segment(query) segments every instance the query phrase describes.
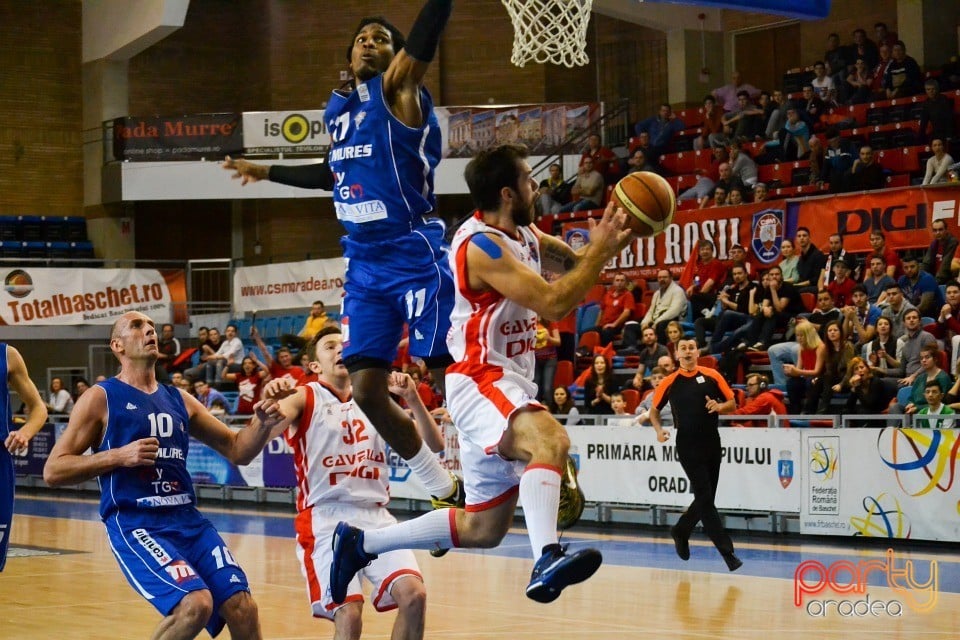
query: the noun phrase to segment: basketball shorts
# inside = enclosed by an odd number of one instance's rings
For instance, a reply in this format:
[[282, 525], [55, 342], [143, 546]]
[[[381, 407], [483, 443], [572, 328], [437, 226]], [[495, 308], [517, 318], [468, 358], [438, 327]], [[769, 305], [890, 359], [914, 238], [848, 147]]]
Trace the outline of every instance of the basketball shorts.
[[382, 528], [396, 523], [396, 519], [384, 508], [340, 503], [318, 505], [301, 511], [295, 519], [297, 551], [302, 573], [306, 581], [307, 593], [313, 616], [332, 620], [340, 607], [349, 602], [364, 602], [361, 577], [372, 584], [371, 600], [375, 609], [382, 612], [397, 608], [397, 604], [391, 595], [390, 590], [397, 580], [409, 576], [422, 580], [418, 565], [412, 551], [405, 549], [383, 553], [355, 576], [349, 585], [344, 603], [337, 604], [332, 601], [328, 582], [332, 560], [331, 542], [336, 524], [342, 520], [363, 529]]
[[448, 408], [458, 432], [467, 511], [480, 511], [500, 504], [516, 491], [527, 463], [520, 461], [506, 460], [499, 455], [497, 447], [514, 414], [525, 408], [546, 409], [536, 399], [537, 387], [533, 382], [511, 372], [501, 372], [482, 378], [475, 378], [457, 373], [448, 373], [446, 377]]
[[237, 592], [250, 592], [247, 577], [212, 524], [193, 508], [175, 513], [115, 513], [105, 520], [109, 543], [124, 575], [132, 587], [164, 616], [168, 615], [189, 592], [209, 589], [213, 599], [213, 613], [205, 627], [211, 636], [216, 636], [226, 624], [219, 614], [220, 607]]
[[409, 354], [416, 358], [447, 355], [446, 338], [454, 302], [454, 283], [448, 260], [448, 248], [443, 242], [444, 227], [439, 221], [419, 227], [406, 236], [379, 242], [358, 242], [346, 237], [342, 241], [347, 262], [341, 322], [344, 344], [343, 357], [360, 356], [391, 362], [395, 359], [404, 324], [409, 326]]
[[3, 439], [0, 439], [0, 571], [2, 571], [5, 565], [11, 532], [14, 502], [15, 480], [15, 474], [12, 457], [8, 450], [4, 446]]

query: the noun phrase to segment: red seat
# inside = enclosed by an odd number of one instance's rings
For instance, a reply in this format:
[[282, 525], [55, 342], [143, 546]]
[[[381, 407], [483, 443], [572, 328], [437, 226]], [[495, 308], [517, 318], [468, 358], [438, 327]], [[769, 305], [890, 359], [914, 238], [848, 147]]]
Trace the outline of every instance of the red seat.
[[574, 373], [573, 362], [566, 360], [559, 360], [557, 364], [553, 383], [555, 388], [561, 386], [567, 388], [574, 382]]
[[714, 369], [717, 369], [718, 361], [716, 357], [711, 355], [705, 355], [699, 357], [697, 362], [698, 366], [701, 366]]
[[685, 128], [698, 127], [703, 124], [704, 120], [703, 107], [695, 108], [682, 109], [675, 112], [676, 117], [682, 120], [685, 126]]
[[688, 174], [693, 173], [696, 167], [696, 157], [694, 152], [690, 151], [686, 152], [681, 152], [662, 155], [660, 158], [660, 165], [671, 172], [677, 174]]
[[699, 169], [704, 172], [708, 172], [711, 167], [712, 153], [704, 150], [697, 150], [693, 152], [694, 158], [695, 170]]
[[909, 174], [900, 173], [892, 175], [886, 177], [886, 188], [902, 187], [906, 187], [910, 186], [910, 178]]
[[631, 414], [634, 413], [641, 400], [639, 391], [635, 389], [627, 389], [621, 392], [626, 403], [626, 411]]
[[801, 292], [801, 299], [804, 305], [808, 312], [813, 312], [816, 306], [816, 294], [809, 292]]
[[601, 302], [606, 292], [606, 287], [602, 284], [596, 284], [589, 290], [583, 303]]

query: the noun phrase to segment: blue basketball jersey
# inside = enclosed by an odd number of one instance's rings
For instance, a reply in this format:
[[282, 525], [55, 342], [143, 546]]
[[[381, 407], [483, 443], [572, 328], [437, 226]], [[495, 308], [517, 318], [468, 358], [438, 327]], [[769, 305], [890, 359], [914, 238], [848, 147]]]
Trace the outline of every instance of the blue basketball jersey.
[[189, 442], [189, 417], [180, 392], [174, 387], [161, 384], [153, 394], [145, 393], [115, 378], [96, 383], [106, 391], [108, 410], [107, 425], [103, 441], [93, 449], [97, 452], [121, 447], [140, 439], [154, 437], [159, 440], [159, 451], [155, 466], [118, 468], [98, 478], [101, 491], [100, 516], [104, 519], [116, 511], [134, 513], [144, 510], [157, 510], [194, 505], [196, 501], [194, 490], [186, 465]]
[[441, 135], [430, 94], [422, 87], [420, 91], [421, 108], [424, 116], [424, 125], [418, 128], [411, 128], [400, 122], [391, 112], [383, 96], [382, 83], [383, 74], [357, 85], [352, 93], [333, 92], [324, 116], [332, 141], [328, 162], [336, 178], [333, 194], [337, 215], [351, 239], [362, 241], [379, 241], [400, 237], [424, 225], [423, 216], [435, 208], [434, 171], [441, 158]]
[[6, 439], [9, 434], [12, 417], [9, 397], [7, 359], [7, 344], [0, 342], [0, 433], [0, 571], [4, 569], [8, 546], [13, 513], [15, 482], [15, 472], [11, 455], [4, 445]]

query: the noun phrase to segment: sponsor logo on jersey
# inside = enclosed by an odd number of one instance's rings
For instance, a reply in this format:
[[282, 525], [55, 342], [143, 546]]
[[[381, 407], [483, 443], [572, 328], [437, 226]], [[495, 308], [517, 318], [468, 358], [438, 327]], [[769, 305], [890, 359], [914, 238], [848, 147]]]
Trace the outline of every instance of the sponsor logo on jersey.
[[184, 560], [177, 560], [163, 569], [178, 583], [181, 583], [196, 575], [196, 573], [192, 567]]
[[335, 148], [330, 151], [330, 162], [341, 161], [347, 159], [364, 158], [373, 156], [372, 144], [368, 143], [369, 144], [349, 145]]
[[190, 495], [186, 494], [178, 494], [167, 496], [150, 496], [137, 499], [137, 505], [143, 507], [159, 507], [183, 505], [192, 503], [192, 499]]
[[242, 583], [240, 579], [236, 574], [232, 574], [230, 580], [229, 578], [229, 582], [234, 584], [238, 583]]
[[388, 216], [386, 204], [380, 200], [372, 200], [363, 202], [355, 203], [336, 202], [335, 206], [338, 219], [357, 224], [379, 220], [387, 219]]
[[359, 98], [361, 102], [368, 102], [370, 99], [370, 94], [369, 89], [365, 83], [358, 85], [356, 91]]
[[157, 561], [158, 565], [162, 566], [171, 562], [172, 558], [163, 547], [157, 541], [152, 538], [144, 528], [139, 528], [132, 531], [133, 538]]
[[128, 402], [125, 408], [131, 411], [136, 410], [139, 408], [135, 404]]

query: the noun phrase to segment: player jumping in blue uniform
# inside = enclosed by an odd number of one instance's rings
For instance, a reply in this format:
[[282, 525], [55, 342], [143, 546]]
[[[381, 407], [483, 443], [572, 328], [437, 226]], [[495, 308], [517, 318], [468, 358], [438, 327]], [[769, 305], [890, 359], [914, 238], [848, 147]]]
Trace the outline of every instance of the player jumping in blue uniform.
[[346, 52], [354, 79], [350, 91], [334, 90], [324, 116], [332, 141], [327, 163], [295, 166], [260, 165], [228, 157], [222, 165], [245, 183], [264, 179], [298, 187], [332, 190], [337, 215], [348, 234], [341, 240], [347, 265], [343, 311], [344, 361], [351, 374], [354, 399], [391, 447], [406, 460], [434, 498], [435, 508], [462, 505], [462, 491], [456, 479], [443, 469], [418, 434], [411, 418], [389, 397], [386, 384], [405, 322], [409, 327], [409, 354], [423, 359], [442, 384], [444, 368], [451, 362], [445, 343], [454, 296], [453, 283], [443, 240], [445, 228], [439, 219], [425, 217], [435, 209], [434, 170], [441, 158], [441, 136], [431, 97], [422, 83], [452, 9], [452, 0], [427, 0], [407, 38], [381, 16], [362, 19]]
[[[44, 468], [44, 480], [53, 487], [75, 484], [97, 477], [101, 491], [100, 514], [107, 530], [109, 544], [129, 584], [165, 616], [152, 637], [167, 639], [194, 638], [205, 628], [214, 637], [227, 625], [233, 639], [261, 639], [257, 607], [249, 591], [247, 577], [212, 524], [196, 509], [196, 498], [185, 462], [191, 435], [236, 464], [247, 464], [263, 449], [270, 437], [270, 428], [254, 426], [234, 432], [208, 412], [196, 398], [176, 388], [156, 382], [155, 366], [159, 353], [154, 321], [140, 312], [128, 312], [113, 325], [109, 346], [122, 365], [119, 375], [90, 387], [78, 400], [70, 416], [67, 429], [55, 445]], [[277, 409], [268, 403], [259, 403], [254, 407], [262, 423], [270, 423]], [[92, 446], [93, 455], [82, 455]]]
[[[25, 362], [19, 352], [13, 347], [0, 342], [0, 444], [0, 527], [0, 572], [4, 569], [11, 532], [10, 529], [13, 513], [15, 485], [15, 472], [12, 455], [25, 454], [30, 440], [44, 426], [48, 414], [47, 409], [36, 387], [29, 376]], [[27, 421], [17, 430], [12, 430], [12, 414], [9, 390], [15, 391], [25, 406], [28, 413]]]

